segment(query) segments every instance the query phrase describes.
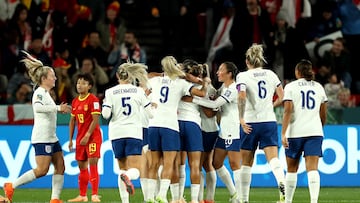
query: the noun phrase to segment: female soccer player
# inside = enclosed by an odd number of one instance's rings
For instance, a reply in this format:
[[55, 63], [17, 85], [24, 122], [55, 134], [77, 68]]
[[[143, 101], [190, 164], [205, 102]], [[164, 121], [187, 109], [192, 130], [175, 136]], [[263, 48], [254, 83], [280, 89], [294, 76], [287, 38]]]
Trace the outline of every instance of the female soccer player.
[[[102, 142], [102, 137], [99, 124], [99, 118], [101, 111], [99, 100], [95, 95], [89, 92], [94, 84], [94, 78], [89, 74], [79, 74], [77, 77], [76, 89], [79, 95], [72, 102], [72, 110], [69, 125], [69, 150], [72, 151], [74, 146], [72, 141], [74, 136], [75, 122], [77, 126], [76, 145], [75, 151], [76, 158], [80, 172], [78, 180], [80, 194], [75, 198], [68, 200], [68, 202], [88, 202], [87, 193], [88, 184], [90, 180], [92, 188], [91, 202], [100, 202], [98, 191], [99, 184], [98, 163], [100, 156], [100, 149]], [[90, 175], [89, 172], [88, 165], [90, 169]]]
[[[264, 150], [266, 158], [276, 179], [280, 193], [280, 202], [284, 202], [284, 183], [285, 177], [283, 168], [278, 157], [278, 136], [276, 118], [273, 108], [280, 105], [283, 97], [283, 89], [280, 81], [278, 77], [273, 71], [263, 68], [265, 60], [263, 54], [263, 49], [261, 45], [254, 44], [246, 51], [246, 63], [248, 70], [244, 72], [240, 72], [236, 77], [238, 92], [238, 105], [240, 122], [243, 130], [241, 132], [241, 149], [242, 163], [240, 171], [241, 183], [241, 199], [244, 203], [249, 201], [249, 195], [251, 179], [251, 168], [257, 147]], [[273, 104], [273, 99], [275, 91], [278, 97]]]
[[[177, 113], [178, 104], [181, 98], [186, 95], [192, 95], [205, 96], [207, 86], [209, 82], [204, 80], [202, 89], [193, 88], [193, 84], [181, 78], [185, 76], [175, 58], [171, 56], [166, 56], [160, 61], [164, 72], [162, 76], [152, 77], [149, 82], [152, 92], [151, 96], [153, 102], [157, 104], [157, 108], [154, 113], [154, 117], [149, 121], [149, 146], [152, 162], [149, 172], [149, 184], [154, 186], [157, 178], [157, 172], [160, 162], [161, 156], [163, 160], [163, 168], [161, 176], [159, 193], [156, 196], [156, 200], [161, 203], [167, 203], [167, 192], [170, 185], [170, 180], [172, 176], [174, 162], [178, 151], [180, 150], [180, 141], [178, 120]], [[154, 191], [152, 194], [149, 194], [149, 200], [152, 201], [155, 197]]]
[[314, 75], [311, 62], [306, 60], [302, 60], [296, 65], [295, 72], [296, 80], [286, 85], [284, 89], [284, 96], [283, 100], [284, 106], [284, 110], [282, 128], [282, 143], [285, 148], [286, 159], [287, 163], [287, 169], [285, 189], [285, 202], [290, 203], [292, 202], [297, 183], [297, 172], [302, 153], [304, 153], [306, 169], [308, 178], [308, 184], [310, 195], [310, 203], [317, 203], [320, 189], [320, 178], [318, 170], [318, 161], [322, 154], [323, 126], [326, 122], [327, 97], [322, 85], [314, 81]]
[[6, 197], [12, 202], [14, 191], [17, 187], [28, 183], [47, 174], [51, 163], [53, 164], [55, 169], [52, 180], [52, 191], [50, 203], [62, 203], [60, 196], [63, 187], [65, 166], [64, 165], [64, 159], [62, 149], [56, 134], [57, 112], [70, 113], [71, 107], [64, 103], [56, 105], [49, 92], [55, 85], [56, 77], [53, 68], [47, 66], [43, 66], [42, 62], [32, 57], [26, 52], [24, 52], [27, 57], [21, 61], [25, 64], [28, 73], [35, 86], [38, 86], [33, 94], [32, 101], [34, 116], [34, 123], [32, 132], [31, 141], [35, 151], [36, 168], [28, 171], [23, 174], [12, 183], [5, 183], [3, 188], [5, 192]]
[[152, 106], [149, 100], [146, 96], [143, 88], [137, 86], [145, 86], [147, 83], [147, 77], [146, 66], [139, 64], [124, 63], [118, 68], [117, 75], [119, 84], [106, 90], [103, 105], [102, 113], [103, 117], [107, 119], [111, 117], [109, 124], [109, 138], [112, 142], [112, 146], [115, 157], [118, 161], [120, 172], [118, 178], [118, 182], [120, 197], [123, 203], [129, 203], [129, 194], [132, 195], [135, 193], [134, 187], [131, 181], [137, 179], [140, 175], [139, 171], [141, 160], [143, 137], [143, 129], [141, 121], [141, 108], [145, 108], [144, 111], [148, 117], [152, 117]]
[[[223, 83], [219, 90], [220, 96], [213, 101], [208, 99], [194, 97], [192, 101], [197, 104], [213, 109], [221, 107], [221, 113], [220, 126], [221, 132], [216, 142], [213, 160], [213, 165], [216, 170], [219, 177], [227, 187], [231, 196], [230, 202], [235, 203], [239, 203], [238, 195], [239, 191], [236, 190], [240, 179], [239, 175], [241, 158], [240, 155], [240, 125], [238, 117], [237, 96], [237, 91], [235, 83], [235, 78], [237, 71], [236, 65], [231, 62], [225, 62], [220, 65], [218, 72], [217, 70], [218, 81]], [[229, 172], [223, 164], [226, 156], [228, 156], [231, 169], [232, 169], [234, 178], [235, 186]]]
[[[178, 107], [178, 116], [180, 139], [181, 147], [181, 151], [185, 153], [180, 163], [180, 177], [183, 176], [182, 183], [184, 184], [180, 184], [180, 192], [179, 197], [172, 199], [175, 200], [180, 200], [183, 196], [184, 187], [185, 181], [185, 166], [186, 158], [187, 156], [190, 169], [191, 193], [191, 203], [196, 203], [199, 199], [200, 183], [201, 175], [200, 177], [201, 168], [200, 163], [201, 158], [201, 154], [203, 150], [203, 145], [201, 129], [201, 123], [200, 110], [199, 105], [181, 100]], [[186, 63], [190, 60], [185, 60], [183, 64], [183, 70], [187, 75], [195, 78], [202, 79], [205, 65], [194, 63]], [[195, 88], [201, 89], [201, 84], [193, 83]]]

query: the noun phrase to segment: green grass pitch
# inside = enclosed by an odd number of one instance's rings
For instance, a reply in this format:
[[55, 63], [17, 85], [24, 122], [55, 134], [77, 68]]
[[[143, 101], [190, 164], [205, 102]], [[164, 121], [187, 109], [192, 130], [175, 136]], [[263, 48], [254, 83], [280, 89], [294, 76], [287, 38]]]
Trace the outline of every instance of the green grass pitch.
[[[323, 187], [320, 191], [319, 203], [360, 203], [360, 188], [354, 188], [348, 187], [344, 188], [332, 187]], [[51, 193], [51, 189], [16, 189], [14, 194], [13, 201], [15, 203], [48, 203]], [[250, 193], [250, 203], [275, 203], [278, 199], [278, 192], [276, 188], [251, 188]], [[101, 200], [105, 203], [110, 203], [121, 202], [117, 188], [100, 188], [98, 194], [102, 196]], [[308, 190], [306, 187], [296, 188], [294, 203], [310, 203]], [[226, 188], [217, 188], [215, 197], [216, 203], [228, 203], [229, 195]], [[62, 199], [65, 201], [78, 195], [78, 189], [64, 189], [62, 193]], [[143, 202], [141, 190], [137, 187], [135, 195], [130, 197], [130, 203], [141, 203]], [[186, 187], [185, 196], [189, 202], [190, 196], [190, 189]], [[90, 197], [89, 193], [88, 197]]]

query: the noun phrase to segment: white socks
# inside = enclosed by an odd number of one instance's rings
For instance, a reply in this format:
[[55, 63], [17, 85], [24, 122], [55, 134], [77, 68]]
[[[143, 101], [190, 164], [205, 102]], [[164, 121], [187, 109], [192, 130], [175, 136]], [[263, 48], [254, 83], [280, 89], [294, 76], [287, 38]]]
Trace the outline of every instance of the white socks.
[[186, 170], [185, 172], [186, 166], [184, 165], [180, 165], [179, 168], [179, 184], [180, 194], [179, 194], [182, 199], [184, 195], [185, 184], [186, 176]]
[[64, 180], [64, 175], [56, 174], [55, 173], [52, 177], [52, 190], [51, 199], [60, 199], [61, 192], [63, 188]]
[[207, 172], [206, 175], [206, 200], [214, 200], [216, 185], [217, 180], [216, 171], [212, 170], [214, 171]]
[[242, 194], [241, 193], [241, 184], [240, 173], [240, 169], [236, 169], [238, 170], [233, 171], [233, 177], [235, 185], [236, 190], [238, 195]]
[[225, 166], [223, 165], [222, 167], [216, 170], [217, 173], [219, 177], [226, 186], [229, 191], [230, 195], [232, 195], [236, 193], [236, 190], [233, 182], [229, 172]]
[[308, 181], [308, 186], [310, 194], [311, 203], [316, 203], [318, 202], [318, 198], [320, 189], [320, 179], [319, 172], [317, 170], [307, 171]]
[[240, 187], [241, 193], [240, 193], [242, 202], [243, 201], [249, 201], [249, 195], [251, 179], [251, 167], [243, 165], [242, 165], [240, 169]]
[[32, 181], [36, 179], [36, 177], [33, 169], [32, 169], [28, 171], [23, 174], [18, 178], [14, 181], [13, 186], [14, 189], [18, 187], [19, 186], [23, 185]]
[[172, 200], [173, 201], [178, 201], [180, 198], [180, 196], [179, 183], [172, 183], [174, 184], [170, 184], [170, 189]]
[[285, 177], [285, 175], [284, 170], [279, 159], [278, 158], [274, 158], [270, 160], [269, 164], [272, 171], [276, 179], [278, 186], [280, 182], [284, 183]]
[[293, 199], [294, 194], [296, 189], [297, 183], [297, 173], [293, 173], [287, 172], [286, 174], [285, 191], [285, 197], [286, 203], [291, 203]]
[[170, 179], [161, 179], [160, 182], [160, 187], [159, 192], [157, 196], [158, 196], [162, 199], [167, 199], [167, 194], [170, 184], [171, 180], [170, 182]]

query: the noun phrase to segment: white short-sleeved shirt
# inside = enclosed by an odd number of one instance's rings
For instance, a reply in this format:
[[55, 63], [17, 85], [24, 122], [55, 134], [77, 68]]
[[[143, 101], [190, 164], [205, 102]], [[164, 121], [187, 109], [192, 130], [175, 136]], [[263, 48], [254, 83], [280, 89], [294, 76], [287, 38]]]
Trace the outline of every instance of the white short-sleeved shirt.
[[[185, 102], [181, 100], [180, 100], [178, 108], [178, 120], [185, 121], [190, 121], [195, 123], [199, 125], [199, 128], [201, 125], [200, 109], [199, 105], [195, 104], [191, 102]], [[201, 89], [201, 86], [197, 86], [193, 88], [196, 88]]]
[[105, 97], [103, 107], [107, 107], [111, 108], [112, 117], [109, 123], [109, 139], [112, 140], [123, 138], [131, 138], [142, 139], [142, 128], [143, 126], [141, 121], [144, 113], [141, 109], [147, 107], [145, 106], [151, 105], [149, 100], [146, 96], [144, 90], [131, 84], [120, 84], [105, 90]]
[[283, 101], [292, 101], [294, 109], [293, 110], [293, 117], [292, 117], [286, 133], [286, 137], [292, 138], [312, 136], [323, 136], [323, 129], [319, 113], [321, 104], [328, 100], [323, 87], [320, 83], [313, 81], [307, 81], [302, 78], [287, 84], [284, 89], [284, 96]]
[[177, 131], [179, 131], [177, 111], [179, 103], [181, 97], [186, 95], [190, 95], [190, 89], [192, 88], [193, 84], [183, 79], [179, 78], [172, 80], [167, 76], [162, 76], [160, 77], [155, 77], [150, 79], [149, 82], [151, 89], [152, 93], [151, 94], [152, 102], [157, 104], [157, 108], [154, 110], [154, 114], [153, 118], [149, 120], [149, 127], [162, 127], [171, 129]]
[[227, 103], [221, 106], [220, 132], [220, 137], [224, 139], [239, 139], [240, 137], [240, 123], [239, 118], [238, 107], [237, 103], [238, 103], [237, 97], [238, 93], [237, 91], [235, 82], [231, 84], [230, 83], [229, 87], [222, 86], [221, 89], [220, 93], [220, 97], [224, 98], [227, 102]]
[[219, 131], [219, 128], [217, 122], [217, 117], [215, 116], [210, 118], [206, 116], [204, 112], [201, 109], [200, 111], [201, 123], [201, 127], [202, 131], [207, 132], [214, 132]]
[[277, 87], [282, 84], [281, 82], [276, 74], [272, 71], [267, 69], [259, 68], [252, 69], [239, 73], [236, 78], [236, 84], [240, 87], [238, 91], [246, 91], [247, 98], [246, 99], [246, 104], [244, 117], [245, 121], [250, 123], [259, 122], [263, 122], [276, 121], [276, 118], [273, 107], [273, 97]]
[[[32, 99], [32, 103], [34, 114], [34, 124], [32, 132], [31, 143], [54, 143], [58, 141], [56, 134], [57, 116], [57, 107], [54, 101], [47, 90], [39, 86], [34, 92]], [[34, 106], [39, 106], [37, 107]]]

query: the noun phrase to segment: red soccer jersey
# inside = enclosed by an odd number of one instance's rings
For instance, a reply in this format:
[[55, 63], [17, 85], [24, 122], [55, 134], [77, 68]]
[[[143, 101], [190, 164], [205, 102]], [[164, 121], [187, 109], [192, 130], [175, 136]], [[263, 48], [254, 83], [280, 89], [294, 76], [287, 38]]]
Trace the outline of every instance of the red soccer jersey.
[[[84, 137], [90, 126], [92, 121], [93, 121], [92, 116], [94, 114], [101, 114], [101, 110], [99, 100], [96, 96], [90, 93], [85, 97], [86, 98], [81, 99], [77, 96], [72, 102], [72, 109], [71, 116], [74, 116], [76, 120], [77, 126], [77, 130], [78, 130], [76, 138], [76, 145], [80, 145], [80, 140]], [[100, 143], [102, 142], [102, 140], [99, 123], [97, 124], [95, 129], [89, 140], [89, 143], [93, 142]]]

